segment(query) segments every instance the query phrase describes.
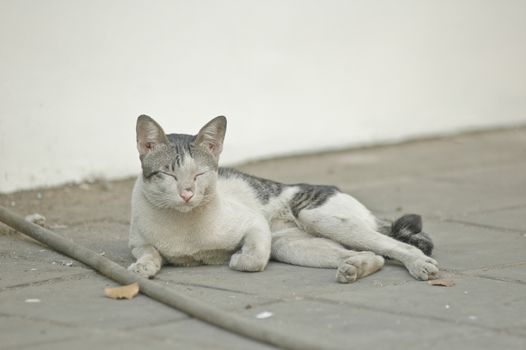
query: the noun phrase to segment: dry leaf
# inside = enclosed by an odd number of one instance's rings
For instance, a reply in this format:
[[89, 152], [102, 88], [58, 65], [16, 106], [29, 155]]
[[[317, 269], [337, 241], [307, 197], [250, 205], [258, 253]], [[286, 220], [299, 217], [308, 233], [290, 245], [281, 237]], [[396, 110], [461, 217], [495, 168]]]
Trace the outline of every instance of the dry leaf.
[[432, 286], [436, 286], [451, 287], [455, 285], [455, 283], [453, 280], [449, 279], [436, 279], [434, 280], [430, 280], [429, 279], [428, 284]]
[[137, 295], [139, 291], [139, 286], [137, 282], [131, 284], [119, 287], [111, 288], [106, 288], [105, 287], [104, 292], [106, 296], [115, 299], [131, 299]]

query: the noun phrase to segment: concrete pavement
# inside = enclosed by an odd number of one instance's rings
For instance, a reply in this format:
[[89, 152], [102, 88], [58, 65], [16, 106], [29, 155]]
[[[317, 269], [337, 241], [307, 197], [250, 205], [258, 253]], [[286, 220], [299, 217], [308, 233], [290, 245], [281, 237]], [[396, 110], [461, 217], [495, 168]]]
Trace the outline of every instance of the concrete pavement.
[[[354, 195], [380, 216], [392, 219], [404, 213], [416, 212], [423, 215], [425, 228], [435, 240], [434, 257], [441, 263], [442, 277], [456, 281], [454, 287], [436, 287], [412, 279], [405, 269], [391, 263], [377, 273], [350, 285], [336, 284], [334, 270], [305, 268], [272, 262], [265, 272], [249, 274], [232, 271], [225, 266], [208, 266], [188, 268], [164, 267], [157, 280], [171, 288], [251, 319], [268, 310], [273, 316], [258, 321], [301, 337], [306, 335], [322, 337], [340, 348], [427, 349], [525, 349], [526, 342], [526, 127], [475, 133], [399, 144], [276, 159], [243, 164], [237, 168], [253, 174], [286, 182], [305, 182], [334, 184]], [[271, 347], [236, 336], [200, 322], [143, 296], [127, 301], [116, 301], [104, 297], [103, 288], [116, 285], [84, 266], [0, 225], [0, 349], [145, 349], [263, 349]], [[47, 217], [47, 225], [57, 232], [108, 257], [125, 266], [133, 261], [127, 245], [132, 179], [112, 182], [100, 182], [0, 195], [0, 203], [23, 216], [37, 212]]]

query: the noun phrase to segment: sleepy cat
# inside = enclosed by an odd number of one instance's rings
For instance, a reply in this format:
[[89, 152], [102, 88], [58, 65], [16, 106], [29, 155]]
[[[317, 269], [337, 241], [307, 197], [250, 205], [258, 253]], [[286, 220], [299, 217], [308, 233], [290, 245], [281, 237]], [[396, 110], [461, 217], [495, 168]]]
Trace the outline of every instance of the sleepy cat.
[[206, 124], [197, 135], [173, 134], [166, 135], [160, 126], [150, 117], [143, 115], [137, 119], [137, 144], [143, 172], [136, 181], [132, 196], [132, 212], [129, 244], [137, 261], [127, 268], [144, 277], [152, 278], [165, 263], [181, 266], [229, 263], [230, 268], [241, 271], [263, 271], [270, 259], [296, 265], [337, 269], [336, 280], [344, 284], [378, 271], [384, 264], [384, 256], [400, 261], [415, 278], [422, 280], [434, 279], [438, 273], [437, 262], [429, 256], [433, 247], [432, 241], [422, 230], [421, 218], [417, 215], [405, 215], [391, 225], [378, 220], [357, 200], [333, 186], [319, 186], [304, 184], [287, 185], [248, 175], [232, 169], [217, 167], [226, 131], [226, 117], [217, 117]]

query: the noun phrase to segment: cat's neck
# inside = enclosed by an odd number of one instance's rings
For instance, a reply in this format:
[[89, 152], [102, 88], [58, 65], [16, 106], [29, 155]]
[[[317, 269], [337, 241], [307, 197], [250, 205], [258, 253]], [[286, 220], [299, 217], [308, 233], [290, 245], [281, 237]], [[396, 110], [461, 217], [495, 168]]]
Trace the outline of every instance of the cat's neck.
[[179, 215], [182, 216], [192, 217], [197, 219], [201, 216], [208, 215], [212, 212], [216, 211], [221, 205], [221, 201], [215, 189], [211, 193], [207, 195], [207, 199], [201, 202], [200, 205], [185, 213], [179, 211]]

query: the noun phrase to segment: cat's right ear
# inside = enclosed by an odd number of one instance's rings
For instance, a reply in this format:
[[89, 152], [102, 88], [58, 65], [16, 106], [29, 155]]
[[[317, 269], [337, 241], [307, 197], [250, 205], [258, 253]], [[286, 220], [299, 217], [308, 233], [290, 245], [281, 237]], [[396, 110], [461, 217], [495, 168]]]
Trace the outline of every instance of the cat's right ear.
[[161, 144], [167, 144], [168, 142], [167, 138], [163, 130], [159, 124], [150, 117], [146, 115], [142, 115], [138, 117], [136, 126], [137, 148], [139, 152], [141, 158], [151, 151], [157, 146]]

